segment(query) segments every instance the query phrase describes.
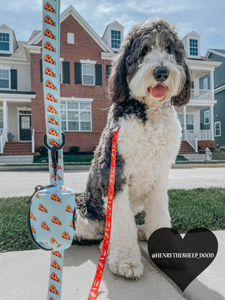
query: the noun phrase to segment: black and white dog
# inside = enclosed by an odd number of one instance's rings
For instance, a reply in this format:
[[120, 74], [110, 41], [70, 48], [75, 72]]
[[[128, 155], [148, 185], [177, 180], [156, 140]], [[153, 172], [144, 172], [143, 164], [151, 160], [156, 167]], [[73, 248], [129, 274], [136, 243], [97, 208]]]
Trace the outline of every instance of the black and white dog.
[[[112, 229], [109, 258], [108, 260], [111, 271], [116, 274], [134, 279], [140, 278], [143, 273], [143, 266], [141, 262], [141, 255], [138, 243], [138, 238], [148, 240], [151, 234], [158, 228], [171, 226], [168, 205], [168, 176], [171, 165], [175, 160], [179, 150], [181, 138], [181, 127], [174, 106], [183, 106], [189, 101], [191, 80], [183, 43], [178, 37], [175, 28], [171, 26], [163, 19], [152, 18], [132, 28], [123, 42], [113, 64], [108, 82], [109, 86], [109, 93], [112, 103], [109, 112], [106, 126], [101, 136], [99, 144], [95, 151], [85, 192], [76, 200], [77, 206], [75, 240], [103, 240], [106, 208], [108, 191], [112, 141], [113, 131], [120, 117], [122, 117], [121, 128], [118, 135], [116, 159], [116, 169]], [[137, 227], [134, 216], [144, 209], [146, 213], [145, 225]]]

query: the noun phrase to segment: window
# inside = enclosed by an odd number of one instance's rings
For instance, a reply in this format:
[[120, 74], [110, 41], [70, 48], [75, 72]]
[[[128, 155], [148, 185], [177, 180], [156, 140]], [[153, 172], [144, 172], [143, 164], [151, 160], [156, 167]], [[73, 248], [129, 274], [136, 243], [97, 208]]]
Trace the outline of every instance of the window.
[[194, 119], [193, 115], [186, 115], [186, 122], [187, 130], [189, 131], [193, 131], [194, 129]]
[[198, 40], [190, 39], [190, 55], [198, 56]]
[[94, 75], [94, 67], [93, 65], [89, 65], [83, 64], [82, 67], [82, 84], [87, 85], [94, 85], [95, 80]]
[[209, 110], [205, 111], [204, 112], [204, 125], [205, 125], [209, 124]]
[[221, 136], [221, 122], [219, 121], [217, 122], [215, 122], [215, 137]]
[[70, 44], [74, 44], [74, 33], [69, 33], [68, 31], [67, 36], [67, 43]]
[[208, 89], [208, 78], [205, 78], [203, 81], [203, 87], [204, 89]]
[[9, 89], [10, 87], [10, 79], [9, 72], [10, 74], [9, 70], [7, 70], [3, 69], [5, 70], [0, 70], [0, 89]]
[[178, 118], [180, 122], [182, 129], [183, 127], [183, 115], [179, 114], [178, 113]]
[[60, 104], [60, 108], [61, 120], [62, 130], [67, 131], [91, 131], [91, 103], [85, 102], [77, 102], [61, 101]]
[[191, 89], [194, 89], [194, 81], [191, 81]]
[[7, 51], [9, 51], [9, 33], [0, 33], [0, 50]]
[[116, 48], [118, 49], [120, 48], [121, 38], [121, 33], [120, 31], [112, 30], [111, 31], [111, 46], [112, 48]]

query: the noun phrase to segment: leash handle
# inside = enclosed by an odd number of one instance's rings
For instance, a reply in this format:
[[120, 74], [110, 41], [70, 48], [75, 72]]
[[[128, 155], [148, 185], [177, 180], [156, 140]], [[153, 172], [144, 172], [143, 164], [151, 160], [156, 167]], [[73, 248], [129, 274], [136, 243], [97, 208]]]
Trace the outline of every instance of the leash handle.
[[102, 247], [99, 259], [96, 272], [94, 279], [88, 298], [88, 300], [95, 300], [97, 296], [104, 270], [107, 256], [108, 252], [109, 245], [111, 233], [112, 219], [113, 201], [114, 191], [115, 179], [116, 157], [116, 149], [117, 139], [120, 128], [120, 127], [115, 131], [114, 132], [112, 141], [111, 160], [110, 174], [109, 181], [108, 197], [107, 204], [107, 208], [105, 226], [105, 230], [104, 237], [102, 245]]

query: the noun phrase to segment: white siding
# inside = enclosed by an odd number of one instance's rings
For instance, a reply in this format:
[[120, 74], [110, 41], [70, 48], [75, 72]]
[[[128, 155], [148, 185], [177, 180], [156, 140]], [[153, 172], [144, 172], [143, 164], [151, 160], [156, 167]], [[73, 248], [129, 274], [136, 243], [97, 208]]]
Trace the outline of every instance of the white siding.
[[20, 64], [14, 64], [14, 66], [13, 67], [17, 69], [17, 75], [18, 91], [25, 91], [30, 92], [31, 90], [31, 82], [30, 65], [28, 64], [24, 65]]
[[1, 60], [1, 56], [0, 59], [0, 65], [4, 66], [3, 67], [3, 69], [9, 69], [14, 68], [12, 69], [17, 69], [17, 86], [18, 90], [16, 91], [22, 91], [31, 92], [31, 81], [30, 64], [28, 63], [23, 63], [25, 64], [14, 62], [5, 62]]
[[16, 112], [18, 112], [17, 107], [21, 107], [21, 110], [25, 110], [24, 107], [30, 107], [30, 103], [28, 106], [28, 103], [12, 103], [8, 102], [7, 104], [8, 108], [8, 122], [9, 128], [8, 132], [10, 132], [12, 137], [11, 141], [19, 141], [19, 113]]

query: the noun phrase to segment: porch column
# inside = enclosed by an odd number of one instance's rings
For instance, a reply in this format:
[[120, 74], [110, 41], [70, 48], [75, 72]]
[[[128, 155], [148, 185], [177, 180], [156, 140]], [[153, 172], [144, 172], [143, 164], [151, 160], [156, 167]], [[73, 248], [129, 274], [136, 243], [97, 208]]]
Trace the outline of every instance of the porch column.
[[8, 127], [8, 123], [7, 108], [7, 101], [5, 100], [3, 100], [3, 120], [4, 128], [7, 127]]
[[214, 112], [213, 105], [211, 105], [210, 108], [210, 128], [211, 136], [211, 140], [214, 140]]
[[187, 126], [186, 125], [186, 106], [187, 105], [183, 106], [183, 136], [184, 140], [186, 140], [185, 131]]
[[211, 70], [210, 75], [210, 87], [212, 94], [212, 100], [214, 100], [214, 70]]

